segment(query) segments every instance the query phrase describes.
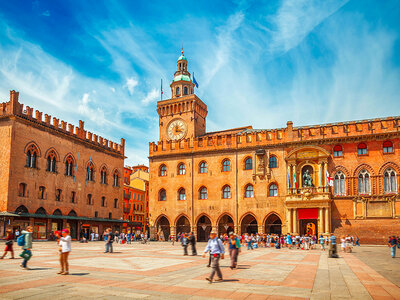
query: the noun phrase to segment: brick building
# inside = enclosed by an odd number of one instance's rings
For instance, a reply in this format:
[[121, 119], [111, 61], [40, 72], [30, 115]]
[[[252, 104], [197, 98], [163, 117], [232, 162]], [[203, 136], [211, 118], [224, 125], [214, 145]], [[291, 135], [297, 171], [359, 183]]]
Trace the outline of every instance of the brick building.
[[125, 220], [129, 220], [129, 223], [124, 223], [124, 231], [137, 232], [144, 232], [148, 231], [148, 198], [149, 178], [148, 167], [143, 165], [133, 166], [134, 167], [125, 166], [124, 175], [124, 204], [123, 211]]
[[[171, 86], [171, 99], [157, 102], [157, 110], [159, 117], [160, 140], [149, 144], [150, 188], [150, 229], [153, 237], [166, 238], [171, 234], [193, 230], [199, 240], [205, 240], [212, 228], [222, 234], [231, 231], [238, 232], [280, 233], [349, 234], [358, 235], [363, 243], [385, 243], [388, 235], [400, 231], [400, 201], [398, 192], [400, 165], [400, 116], [387, 118], [296, 127], [289, 121], [284, 128], [272, 129], [254, 129], [250, 126], [215, 132], [206, 132], [207, 105], [193, 93], [190, 74], [187, 70], [187, 60], [182, 52]], [[329, 185], [332, 179], [334, 186]]]
[[69, 227], [73, 238], [77, 238], [84, 233], [97, 232], [101, 234], [106, 227], [112, 227], [116, 230], [122, 226], [122, 202], [123, 192], [121, 180], [124, 162], [124, 139], [118, 144], [85, 130], [83, 121], [79, 121], [78, 127], [45, 114], [36, 110], [34, 116], [32, 107], [24, 107], [18, 100], [19, 92], [10, 91], [10, 102], [0, 103], [0, 176], [0, 210], [3, 214], [14, 213], [19, 216], [7, 218], [1, 226], [1, 234], [5, 229], [3, 224], [16, 230], [31, 224], [34, 228], [33, 237], [37, 239], [47, 239], [51, 231]]

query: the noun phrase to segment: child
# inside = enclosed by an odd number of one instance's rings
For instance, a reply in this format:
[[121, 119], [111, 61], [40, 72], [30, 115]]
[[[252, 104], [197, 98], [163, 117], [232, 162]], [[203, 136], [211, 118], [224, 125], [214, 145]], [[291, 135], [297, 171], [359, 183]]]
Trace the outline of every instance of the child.
[[32, 226], [27, 226], [26, 228], [26, 232], [25, 230], [22, 231], [23, 239], [24, 242], [22, 247], [23, 251], [20, 255], [24, 260], [20, 266], [25, 269], [28, 270], [27, 264], [30, 259], [32, 255], [32, 234], [33, 230]]
[[69, 230], [67, 229], [63, 229], [61, 235], [62, 235], [59, 240], [58, 242], [60, 247], [60, 260], [61, 270], [58, 274], [64, 275], [68, 275], [69, 274], [69, 270], [68, 257], [71, 250], [71, 238], [69, 234]]

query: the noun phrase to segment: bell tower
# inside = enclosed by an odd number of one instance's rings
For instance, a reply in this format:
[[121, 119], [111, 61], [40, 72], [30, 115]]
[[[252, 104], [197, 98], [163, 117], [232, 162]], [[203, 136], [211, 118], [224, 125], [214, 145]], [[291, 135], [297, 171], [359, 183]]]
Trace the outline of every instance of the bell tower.
[[157, 111], [159, 115], [160, 141], [169, 140], [177, 141], [189, 138], [194, 138], [205, 134], [206, 130], [206, 117], [208, 112], [206, 104], [194, 94], [194, 89], [190, 74], [188, 71], [188, 61], [182, 48], [181, 54], [177, 62], [177, 69], [174, 74], [174, 77], [170, 85], [171, 89], [171, 98], [157, 102]]

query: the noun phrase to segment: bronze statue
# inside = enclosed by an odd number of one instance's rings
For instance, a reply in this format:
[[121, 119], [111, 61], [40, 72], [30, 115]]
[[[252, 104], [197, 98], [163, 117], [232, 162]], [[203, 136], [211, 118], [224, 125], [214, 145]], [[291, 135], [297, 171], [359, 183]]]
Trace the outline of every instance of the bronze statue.
[[311, 174], [310, 176], [309, 170], [305, 170], [304, 174], [303, 175], [303, 186], [306, 187], [311, 187], [313, 186], [312, 179]]

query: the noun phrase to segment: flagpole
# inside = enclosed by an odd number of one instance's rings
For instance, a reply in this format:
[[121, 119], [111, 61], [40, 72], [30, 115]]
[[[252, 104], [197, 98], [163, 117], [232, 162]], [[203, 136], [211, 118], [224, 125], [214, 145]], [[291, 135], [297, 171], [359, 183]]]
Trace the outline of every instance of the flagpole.
[[161, 85], [160, 96], [162, 102], [163, 91], [162, 86], [162, 77], [161, 79]]

